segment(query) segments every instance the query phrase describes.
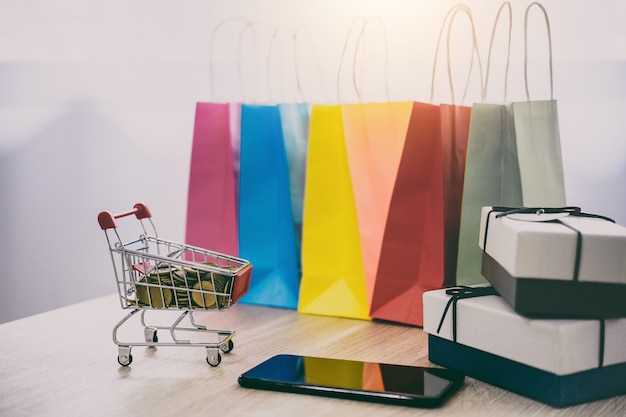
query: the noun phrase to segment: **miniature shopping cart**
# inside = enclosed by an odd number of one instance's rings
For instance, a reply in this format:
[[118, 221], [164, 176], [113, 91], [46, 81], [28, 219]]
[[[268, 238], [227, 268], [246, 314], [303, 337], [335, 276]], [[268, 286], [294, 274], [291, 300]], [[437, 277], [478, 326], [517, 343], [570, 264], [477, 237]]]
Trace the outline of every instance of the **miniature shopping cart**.
[[[118, 363], [127, 367], [132, 361], [131, 350], [133, 346], [186, 346], [207, 348], [206, 362], [212, 366], [218, 366], [222, 360], [220, 352], [229, 353], [233, 348], [233, 337], [235, 332], [231, 330], [212, 330], [194, 322], [193, 312], [198, 310], [209, 311], [223, 311], [235, 304], [248, 290], [253, 265], [246, 260], [205, 249], [165, 240], [159, 238], [148, 208], [143, 203], [137, 203], [131, 211], [113, 215], [105, 210], [98, 215], [99, 226], [104, 230], [109, 247], [122, 308], [132, 310], [113, 328], [113, 341], [118, 347]], [[118, 339], [118, 329], [138, 312], [144, 331], [144, 340], [140, 342], [123, 342]], [[147, 325], [145, 316], [147, 310], [177, 310], [181, 312], [170, 326]], [[120, 236], [116, 219], [134, 215], [139, 222], [137, 229], [138, 238], [125, 243]], [[168, 342], [159, 342], [156, 332], [161, 329], [169, 331]], [[198, 339], [202, 336], [204, 341], [181, 339], [179, 334], [194, 335]], [[206, 341], [207, 335], [217, 339], [213, 342]], [[180, 325], [186, 317], [190, 324]]]

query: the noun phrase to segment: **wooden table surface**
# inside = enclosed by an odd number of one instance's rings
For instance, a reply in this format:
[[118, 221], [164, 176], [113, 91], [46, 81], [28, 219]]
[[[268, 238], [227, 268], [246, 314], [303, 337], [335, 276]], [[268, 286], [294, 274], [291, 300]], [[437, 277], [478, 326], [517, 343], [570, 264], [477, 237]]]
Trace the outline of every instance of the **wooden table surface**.
[[[196, 322], [211, 328], [236, 330], [233, 352], [224, 355], [218, 368], [206, 364], [206, 349], [199, 347], [134, 347], [132, 351], [134, 361], [129, 367], [120, 367], [117, 362], [118, 350], [111, 337], [113, 326], [128, 312], [121, 309], [115, 294], [0, 325], [0, 416], [151, 416], [333, 416], [491, 416], [626, 416], [626, 395], [563, 409], [556, 409], [467, 377], [464, 387], [441, 408], [430, 410], [247, 389], [237, 386], [237, 376], [274, 354], [287, 353], [411, 365], [432, 366], [427, 359], [427, 338], [420, 328], [385, 323], [300, 314], [294, 311], [239, 304], [224, 312], [195, 312]], [[137, 320], [125, 328], [121, 336], [142, 342], [143, 332]], [[148, 312], [155, 322], [172, 323], [172, 312]], [[167, 332], [159, 330], [160, 341], [167, 337]]]

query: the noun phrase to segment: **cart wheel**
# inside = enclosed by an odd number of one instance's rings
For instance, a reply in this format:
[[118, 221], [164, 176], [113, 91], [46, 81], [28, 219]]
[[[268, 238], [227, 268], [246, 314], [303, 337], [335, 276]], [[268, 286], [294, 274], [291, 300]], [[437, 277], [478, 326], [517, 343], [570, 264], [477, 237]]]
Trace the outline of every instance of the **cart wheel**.
[[206, 360], [209, 365], [213, 367], [217, 367], [221, 362], [222, 358], [220, 353], [221, 352], [217, 351], [215, 353], [211, 354], [207, 354], [207, 356]]
[[118, 349], [118, 359], [117, 357], [118, 363], [122, 366], [127, 366], [131, 364], [133, 360], [133, 358], [131, 352], [132, 347], [130, 346], [119, 346]]
[[145, 341], [148, 343], [158, 343], [158, 341], [157, 330], [152, 328], [145, 328], [144, 331]]
[[232, 351], [234, 347], [234, 343], [233, 343], [232, 339], [225, 344], [221, 344], [220, 347], [221, 351], [225, 353], [228, 353]]
[[118, 363], [122, 366], [127, 366], [131, 364], [133, 360], [133, 358], [132, 354], [127, 354], [129, 355], [119, 355], [117, 359]]

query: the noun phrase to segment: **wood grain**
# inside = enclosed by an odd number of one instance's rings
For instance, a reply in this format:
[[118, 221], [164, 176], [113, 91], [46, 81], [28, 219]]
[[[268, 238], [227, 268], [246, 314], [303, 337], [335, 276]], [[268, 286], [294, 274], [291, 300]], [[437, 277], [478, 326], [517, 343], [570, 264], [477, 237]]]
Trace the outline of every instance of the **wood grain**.
[[[148, 416], [153, 417], [179, 415], [192, 416], [208, 416], [212, 415], [243, 416], [396, 416], [610, 416], [626, 415], [626, 395], [564, 409], [556, 409], [467, 377], [464, 387], [442, 409], [428, 410], [245, 389], [238, 386], [237, 376], [275, 353], [288, 353], [412, 365], [431, 366], [427, 358], [426, 336], [420, 328], [387, 323], [300, 314], [294, 311], [239, 304], [224, 312], [195, 313], [196, 321], [210, 328], [236, 330], [233, 352], [224, 355], [220, 366], [213, 368], [205, 363], [206, 350], [195, 347], [133, 347], [134, 362], [126, 368], [117, 365], [117, 347], [111, 340], [112, 328], [126, 312], [121, 310], [115, 294], [0, 325], [0, 351], [2, 359], [0, 366], [0, 416]], [[121, 332], [123, 336], [136, 341], [143, 341], [143, 332], [137, 321]], [[168, 312], [152, 312], [149, 319], [162, 324], [171, 323], [173, 315]], [[159, 341], [167, 341], [167, 332], [159, 330]]]

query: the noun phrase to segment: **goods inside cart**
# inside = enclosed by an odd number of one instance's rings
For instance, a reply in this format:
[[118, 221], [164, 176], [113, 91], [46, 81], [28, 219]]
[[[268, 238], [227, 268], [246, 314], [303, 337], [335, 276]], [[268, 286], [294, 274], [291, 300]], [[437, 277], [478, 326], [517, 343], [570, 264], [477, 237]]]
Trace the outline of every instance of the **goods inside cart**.
[[[206, 348], [207, 354], [206, 360], [212, 367], [221, 363], [221, 352], [228, 353], [233, 349], [234, 330], [213, 330], [194, 322], [193, 312], [197, 310], [212, 311], [223, 311], [235, 304], [248, 290], [252, 269], [250, 262], [240, 258], [217, 252], [159, 238], [147, 205], [136, 203], [132, 210], [118, 214], [103, 211], [98, 216], [98, 221], [105, 234], [109, 248], [122, 309], [131, 310], [113, 329], [113, 341], [118, 347], [118, 362], [125, 367], [132, 362], [131, 348], [135, 346], [186, 346]], [[144, 331], [143, 340], [132, 342], [118, 340], [118, 329], [138, 312]], [[179, 310], [180, 314], [170, 326], [154, 325], [147, 324], [145, 315], [147, 310]], [[129, 241], [123, 240], [116, 220], [133, 215], [140, 222], [139, 236]], [[216, 335], [216, 342], [196, 341], [179, 337], [183, 332], [186, 337], [197, 332]], [[159, 342], [157, 330], [168, 330], [168, 342]]]

